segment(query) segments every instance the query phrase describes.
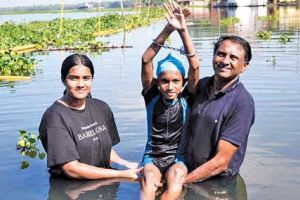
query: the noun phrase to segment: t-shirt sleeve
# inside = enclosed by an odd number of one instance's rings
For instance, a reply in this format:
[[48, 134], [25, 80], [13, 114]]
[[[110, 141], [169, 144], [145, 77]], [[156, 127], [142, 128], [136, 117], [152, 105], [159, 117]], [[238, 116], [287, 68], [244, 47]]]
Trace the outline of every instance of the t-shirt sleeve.
[[159, 91], [158, 86], [156, 82], [157, 80], [155, 79], [153, 84], [151, 88], [150, 88], [146, 93], [143, 89], [142, 94], [144, 98], [145, 104], [147, 105], [151, 102], [153, 98], [159, 94]]
[[109, 132], [111, 137], [112, 145], [115, 145], [119, 143], [120, 142], [120, 138], [119, 135], [115, 121], [114, 115], [113, 114], [109, 106], [106, 103], [106, 109], [105, 107], [106, 113], [105, 111], [106, 116], [105, 114], [106, 124], [107, 122]]
[[252, 98], [247, 100], [243, 99], [238, 99], [237, 98], [235, 107], [232, 109], [231, 113], [227, 118], [225, 121], [224, 126], [221, 127], [221, 133], [220, 138], [229, 142], [237, 146], [239, 146], [244, 142], [247, 140], [249, 132], [251, 127], [254, 122], [255, 113], [254, 102]]
[[64, 125], [63, 118], [59, 114], [54, 112], [49, 111], [44, 114], [41, 122], [39, 130], [41, 140], [44, 147], [47, 153], [47, 163], [48, 167], [52, 167], [61, 164], [69, 162], [75, 160], [79, 160], [79, 155], [77, 151], [75, 143], [68, 130]]

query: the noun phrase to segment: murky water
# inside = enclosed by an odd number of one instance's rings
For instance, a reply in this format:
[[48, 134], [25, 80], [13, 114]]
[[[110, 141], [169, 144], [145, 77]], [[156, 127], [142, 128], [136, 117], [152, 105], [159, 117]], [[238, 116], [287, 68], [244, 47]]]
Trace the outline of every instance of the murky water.
[[[184, 190], [182, 196], [187, 199], [297, 199], [300, 182], [300, 147], [300, 76], [299, 72], [300, 64], [300, 10], [293, 7], [283, 7], [268, 11], [266, 7], [252, 8], [243, 7], [233, 10], [213, 10], [198, 8], [194, 10], [194, 15], [190, 19], [190, 32], [196, 45], [197, 52], [201, 60], [201, 77], [211, 75], [212, 44], [220, 35], [229, 34], [238, 34], [246, 39], [251, 43], [253, 50], [253, 59], [249, 68], [241, 77], [242, 81], [254, 97], [256, 105], [256, 121], [250, 133], [249, 143], [245, 160], [241, 169], [241, 177], [231, 180], [215, 180], [187, 186]], [[139, 199], [139, 183], [127, 182], [116, 183], [112, 181], [80, 181], [50, 180], [46, 167], [46, 160], [29, 160], [31, 165], [27, 170], [20, 170], [21, 155], [14, 149], [18, 139], [18, 128], [37, 133], [40, 118], [45, 110], [52, 102], [61, 97], [64, 88], [60, 81], [60, 67], [62, 60], [71, 52], [52, 52], [45, 55], [34, 55], [41, 60], [38, 66], [37, 74], [30, 81], [11, 83], [0, 83], [0, 133], [1, 137], [0, 150], [0, 195], [6, 199]], [[122, 142], [115, 147], [120, 155], [131, 160], [140, 161], [146, 140], [146, 116], [143, 99], [140, 94], [142, 88], [140, 81], [140, 61], [143, 52], [164, 26], [165, 22], [161, 21], [148, 27], [140, 28], [126, 35], [126, 44], [134, 46], [127, 49], [114, 49], [101, 55], [89, 54], [95, 65], [96, 71], [92, 95], [107, 102], [111, 107], [115, 115]], [[226, 27], [220, 25], [219, 19], [225, 17], [240, 17], [240, 23]], [[265, 41], [256, 38], [256, 31], [271, 30], [273, 36], [271, 40]], [[257, 16], [265, 16], [274, 14], [280, 18], [277, 22], [271, 22], [257, 20]], [[172, 46], [180, 48], [181, 44], [178, 34], [174, 33], [170, 40]], [[107, 38], [112, 44], [118, 45], [122, 43], [123, 34]], [[288, 33], [291, 41], [284, 45], [279, 42], [279, 36], [284, 33]], [[165, 56], [169, 50], [162, 50], [157, 56], [156, 61]]]

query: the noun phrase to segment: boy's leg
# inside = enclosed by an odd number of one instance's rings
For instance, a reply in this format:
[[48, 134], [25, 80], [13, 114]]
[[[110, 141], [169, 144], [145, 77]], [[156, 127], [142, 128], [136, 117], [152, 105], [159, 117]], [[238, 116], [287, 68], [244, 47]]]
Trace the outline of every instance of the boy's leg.
[[166, 174], [167, 185], [167, 189], [166, 190], [161, 197], [161, 200], [172, 200], [178, 198], [181, 192], [183, 183], [184, 183], [185, 177], [187, 173], [187, 169], [185, 165], [181, 163], [175, 163], [169, 168]]
[[140, 199], [143, 200], [154, 200], [155, 198], [155, 194], [159, 186], [160, 188], [161, 184], [161, 181], [162, 175], [159, 169], [154, 164], [150, 163], [148, 164], [146, 164], [143, 169], [143, 177], [141, 181], [141, 194]]

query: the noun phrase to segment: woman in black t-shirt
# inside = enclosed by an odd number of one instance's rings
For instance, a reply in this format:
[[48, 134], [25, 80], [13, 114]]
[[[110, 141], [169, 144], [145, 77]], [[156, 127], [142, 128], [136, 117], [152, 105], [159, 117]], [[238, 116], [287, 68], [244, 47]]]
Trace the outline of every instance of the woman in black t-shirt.
[[[61, 79], [66, 88], [63, 97], [52, 104], [46, 111], [43, 116], [39, 129], [40, 137], [48, 156], [47, 164], [50, 169], [49, 171], [51, 175], [62, 176], [67, 176], [72, 178], [85, 179], [122, 178], [137, 179], [139, 173], [141, 169], [137, 167], [137, 163], [130, 162], [120, 158], [116, 152], [112, 149], [113, 145], [117, 144], [120, 140], [112, 111], [106, 103], [100, 100], [91, 98], [90, 93], [92, 85], [94, 73], [93, 64], [87, 56], [80, 54], [74, 54], [67, 57], [62, 64], [61, 73]], [[115, 170], [110, 167], [111, 162], [127, 167], [127, 170]]]

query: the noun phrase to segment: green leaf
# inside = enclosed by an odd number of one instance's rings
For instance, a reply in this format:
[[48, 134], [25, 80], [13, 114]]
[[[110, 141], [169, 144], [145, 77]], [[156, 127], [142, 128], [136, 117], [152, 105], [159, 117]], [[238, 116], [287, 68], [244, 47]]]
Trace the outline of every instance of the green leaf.
[[33, 144], [37, 141], [36, 140], [35, 138], [29, 138], [28, 141]]
[[25, 169], [29, 167], [29, 162], [27, 161], [22, 161], [21, 165], [21, 169]]
[[38, 153], [40, 154], [38, 155], [40, 159], [44, 159], [46, 155], [43, 151], [42, 153]]
[[19, 130], [21, 137], [25, 137], [23, 136], [27, 135], [27, 132], [24, 130]]
[[30, 149], [31, 147], [31, 143], [27, 142], [29, 143], [26, 143], [26, 148]]
[[35, 158], [37, 154], [37, 152], [35, 151], [29, 151], [28, 155], [30, 156], [28, 157]]

